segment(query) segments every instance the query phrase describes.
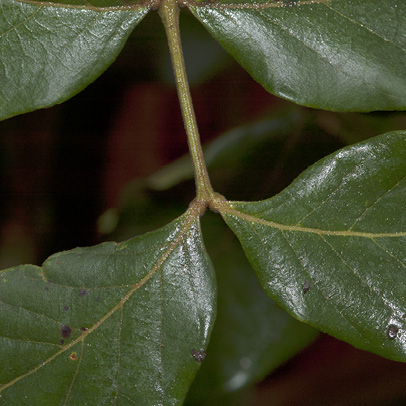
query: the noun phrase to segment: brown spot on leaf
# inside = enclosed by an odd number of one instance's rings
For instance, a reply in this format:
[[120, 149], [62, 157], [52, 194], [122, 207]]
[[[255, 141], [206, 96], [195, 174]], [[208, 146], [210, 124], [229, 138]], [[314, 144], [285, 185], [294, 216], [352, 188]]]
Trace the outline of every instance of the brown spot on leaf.
[[80, 329], [81, 331], [85, 331], [88, 329], [85, 327], [81, 327]]
[[69, 356], [70, 360], [77, 360], [77, 353], [75, 352], [71, 353]]
[[65, 342], [63, 339], [60, 339], [59, 342], [62, 346]]
[[306, 280], [303, 286], [303, 293], [306, 294], [310, 289], [310, 280]]
[[72, 331], [72, 330], [69, 326], [65, 325], [63, 325], [60, 330], [62, 337], [67, 338], [71, 335]]
[[399, 329], [396, 325], [390, 325], [388, 329], [388, 335], [389, 339], [393, 340], [395, 337], [396, 339]]
[[191, 353], [193, 357], [197, 362], [201, 362], [205, 359], [206, 355], [205, 351], [203, 350], [197, 350], [193, 349], [192, 348]]
[[70, 308], [68, 306], [64, 306], [63, 309], [65, 311], [66, 311]]
[[86, 295], [88, 294], [86, 293], [88, 293], [86, 289], [81, 289], [79, 292], [79, 296], [82, 297]]
[[96, 300], [97, 301], [99, 302], [101, 299], [100, 297], [97, 297]]
[[51, 289], [47, 286], [45, 286], [45, 290], [48, 291]]

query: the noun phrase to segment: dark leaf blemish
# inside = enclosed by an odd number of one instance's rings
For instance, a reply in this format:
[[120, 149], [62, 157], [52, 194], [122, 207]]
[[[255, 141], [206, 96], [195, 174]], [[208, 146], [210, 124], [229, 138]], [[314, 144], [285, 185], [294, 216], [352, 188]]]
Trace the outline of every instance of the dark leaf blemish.
[[62, 346], [64, 344], [64, 340], [62, 339], [60, 339], [59, 342]]
[[75, 352], [71, 353], [69, 356], [70, 360], [76, 360], [77, 358], [77, 353]]
[[86, 293], [88, 293], [86, 289], [81, 289], [79, 292], [79, 296], [82, 297], [86, 295], [88, 294]]
[[306, 294], [310, 289], [310, 280], [306, 280], [303, 286], [303, 293]]
[[101, 299], [100, 297], [97, 297], [96, 300], [97, 301], [99, 302]]
[[47, 286], [45, 288], [46, 291], [49, 291], [50, 288]]
[[63, 309], [65, 311], [66, 311], [70, 308], [68, 306], [64, 306]]
[[63, 325], [60, 330], [62, 337], [67, 338], [71, 335], [72, 331], [72, 330], [69, 326], [65, 325]]
[[193, 349], [192, 348], [191, 353], [193, 357], [197, 362], [201, 362], [205, 359], [206, 355], [205, 351], [203, 350], [197, 350]]
[[81, 327], [80, 329], [81, 331], [85, 331], [88, 329], [85, 327]]
[[397, 337], [397, 336], [399, 329], [396, 325], [390, 325], [388, 329], [388, 336], [391, 340]]

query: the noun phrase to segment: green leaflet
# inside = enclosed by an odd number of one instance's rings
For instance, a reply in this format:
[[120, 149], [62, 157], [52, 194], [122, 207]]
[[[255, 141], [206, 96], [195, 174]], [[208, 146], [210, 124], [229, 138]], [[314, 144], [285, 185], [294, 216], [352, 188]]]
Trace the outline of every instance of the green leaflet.
[[[202, 220], [203, 233], [207, 242], [207, 248], [216, 270], [218, 286], [218, 313], [209, 344], [207, 357], [190, 389], [185, 405], [247, 405], [247, 403], [228, 399], [237, 391], [254, 385], [311, 342], [318, 335], [318, 331], [294, 319], [266, 295], [233, 234], [218, 215], [207, 213]], [[242, 398], [240, 393], [237, 397]]]
[[224, 206], [221, 212], [227, 223], [237, 235], [260, 280], [263, 287], [270, 296], [297, 318], [355, 346], [392, 359], [406, 361], [406, 213], [406, 132], [392, 132], [341, 150], [320, 161], [307, 170], [289, 187], [275, 197], [265, 201], [249, 203], [239, 202], [231, 203], [231, 207]]
[[346, 0], [276, 1], [241, 1], [235, 0], [200, 4], [196, 3], [190, 7], [195, 16], [204, 24], [213, 37], [221, 43], [253, 77], [270, 92], [303, 105], [338, 111], [362, 111], [406, 109], [406, 2], [394, 0]]
[[[0, 119], [63, 102], [82, 90], [104, 72], [115, 59], [123, 47], [127, 38], [135, 26], [146, 14], [150, 8], [146, 6], [140, 6], [133, 9], [119, 9], [98, 8], [89, 4], [85, 7], [81, 2], [69, 2], [77, 5], [64, 7], [60, 5], [54, 6], [32, 2], [28, 3], [11, 0], [2, 0], [0, 7]], [[95, 2], [96, 6], [106, 5], [106, 1]], [[113, 0], [110, 5], [117, 5]]]
[[0, 273], [0, 366], [0, 404], [5, 405], [85, 405], [115, 404], [120, 405], [180, 405], [200, 364], [192, 355], [192, 351], [200, 352], [206, 348], [215, 314], [215, 276], [202, 242], [199, 222], [195, 214], [189, 212], [159, 230], [120, 244], [106, 243], [91, 248], [79, 248], [51, 256], [41, 268], [28, 265], [5, 270]]
[[[351, 111], [406, 109], [406, 81], [404, 73], [406, 66], [406, 3], [393, 0], [315, 0], [317, 1], [243, 2], [185, 3], [211, 33], [239, 62], [249, 73], [269, 91], [300, 104], [332, 110]], [[3, 0], [1, 4], [0, 23], [0, 119], [63, 102], [82, 90], [104, 72], [117, 56], [135, 25], [156, 5], [153, 1], [123, 3], [119, 0], [95, 0], [89, 3], [78, 0], [57, 1], [52, 3], [29, 1]]]

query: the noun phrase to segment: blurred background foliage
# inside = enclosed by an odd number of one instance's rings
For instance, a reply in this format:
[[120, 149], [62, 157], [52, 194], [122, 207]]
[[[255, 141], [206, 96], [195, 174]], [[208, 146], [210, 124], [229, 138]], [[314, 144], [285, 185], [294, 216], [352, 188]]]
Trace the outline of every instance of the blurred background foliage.
[[[102, 77], [80, 94], [64, 104], [10, 119], [0, 124], [0, 169], [0, 268], [4, 268], [23, 263], [41, 264], [47, 256], [55, 252], [109, 240], [121, 240], [150, 231], [167, 223], [185, 210], [194, 196], [194, 186], [184, 130], [173, 80], [165, 36], [157, 13], [150, 13], [135, 31], [121, 55]], [[297, 322], [277, 307], [262, 291], [234, 236], [224, 225], [219, 216], [207, 212], [202, 221], [205, 242], [216, 268], [219, 287], [219, 311], [207, 357], [187, 398], [186, 405], [406, 405], [406, 366], [353, 348]], [[185, 56], [195, 108], [214, 189], [232, 200], [257, 200], [267, 198], [279, 192], [312, 163], [342, 147], [391, 130], [406, 129], [406, 113], [340, 114], [301, 107], [268, 94], [220, 48], [187, 12], [183, 12], [181, 20]]]

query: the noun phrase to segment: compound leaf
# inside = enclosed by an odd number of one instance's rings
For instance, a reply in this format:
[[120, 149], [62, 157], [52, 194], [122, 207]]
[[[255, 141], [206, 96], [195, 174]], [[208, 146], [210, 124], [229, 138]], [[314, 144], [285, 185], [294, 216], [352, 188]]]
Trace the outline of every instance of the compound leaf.
[[0, 273], [0, 404], [9, 405], [98, 405], [103, 404], [172, 405], [181, 404], [204, 355], [215, 314], [215, 276], [202, 242], [198, 217], [188, 212], [159, 230], [119, 244], [111, 243], [59, 253], [46, 260], [42, 268], [29, 265], [8, 269]]
[[289, 187], [275, 197], [265, 201], [248, 203], [236, 202], [224, 206], [221, 210], [223, 217], [236, 234], [257, 273], [263, 287], [270, 296], [297, 318], [355, 346], [378, 354], [391, 359], [406, 361], [406, 181], [406, 132], [392, 132], [344, 149], [320, 161], [307, 170]]
[[260, 83], [270, 92], [300, 104], [332, 110], [351, 111], [393, 110], [406, 108], [406, 3], [395, 0], [330, 0], [292, 1], [288, 0], [274, 1], [219, 0], [214, 2], [195, 2], [190, 7], [195, 16], [203, 23], [216, 40]]
[[121, 2], [115, 1], [97, 0], [91, 4], [86, 1], [56, 2], [52, 3], [30, 1], [2, 0], [0, 7], [0, 84], [0, 119], [63, 102], [82, 90], [104, 72], [115, 59], [123, 47], [127, 38], [135, 26], [149, 11], [149, 7], [144, 5], [128, 4], [126, 10]]

